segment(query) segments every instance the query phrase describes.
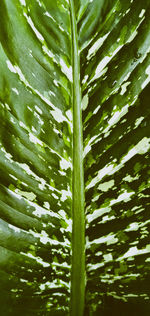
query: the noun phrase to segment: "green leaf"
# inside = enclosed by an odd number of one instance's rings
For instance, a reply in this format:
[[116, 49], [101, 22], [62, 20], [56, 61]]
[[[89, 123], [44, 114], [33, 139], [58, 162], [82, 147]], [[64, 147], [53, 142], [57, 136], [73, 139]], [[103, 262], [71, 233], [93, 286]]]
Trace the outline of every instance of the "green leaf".
[[149, 315], [150, 310], [149, 263], [149, 236], [150, 224], [149, 219], [150, 183], [149, 179], [150, 119], [149, 99], [150, 79], [150, 5], [149, 0], [140, 1], [136, 0], [83, 0], [1, 0], [0, 7], [0, 144], [0, 299], [2, 316], [24, 316], [69, 315], [73, 316], [116, 315]]

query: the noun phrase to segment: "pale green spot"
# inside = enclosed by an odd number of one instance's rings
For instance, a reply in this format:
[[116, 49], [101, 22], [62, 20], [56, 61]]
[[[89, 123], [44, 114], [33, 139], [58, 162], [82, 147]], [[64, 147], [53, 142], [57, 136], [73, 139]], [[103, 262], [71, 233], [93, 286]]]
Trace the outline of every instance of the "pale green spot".
[[111, 188], [112, 188], [114, 184], [114, 180], [110, 180], [110, 181], [100, 184], [98, 187], [99, 190], [106, 192]]

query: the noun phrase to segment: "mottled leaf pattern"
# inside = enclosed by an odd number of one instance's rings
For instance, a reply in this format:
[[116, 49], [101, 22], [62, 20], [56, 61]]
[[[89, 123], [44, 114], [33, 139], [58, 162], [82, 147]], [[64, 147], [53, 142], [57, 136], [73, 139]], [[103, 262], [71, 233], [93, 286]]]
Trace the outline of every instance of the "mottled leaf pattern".
[[[72, 113], [72, 88], [73, 84], [72, 73], [72, 38], [69, 0], [1, 0], [0, 5], [0, 179], [0, 290], [1, 316], [16, 316], [21, 314], [25, 316], [68, 315], [70, 302], [71, 236], [72, 217], [71, 213], [72, 193], [72, 138], [73, 134]], [[77, 23], [80, 58], [83, 122], [85, 186], [86, 238], [86, 271], [87, 275], [85, 316], [103, 315], [104, 316], [149, 315], [150, 311], [149, 297], [150, 293], [150, 240], [149, 236], [150, 226], [149, 206], [150, 200], [150, 172], [149, 168], [150, 130], [149, 124], [150, 116], [149, 98], [150, 80], [150, 0], [74, 0]]]
[[[70, 284], [70, 245], [71, 223], [71, 150], [72, 134], [71, 90], [70, 27], [69, 8], [67, 1], [61, 1], [57, 3], [50, 1], [41, 2], [37, 1], [13, 1], [1, 1], [0, 8], [1, 19], [0, 24], [0, 37], [1, 41], [0, 52], [1, 59], [0, 66], [0, 114], [1, 118], [0, 139], [0, 179], [1, 183], [0, 190], [0, 245], [1, 249], [0, 264], [1, 303], [2, 309], [1, 315], [20, 315], [23, 311], [25, 315], [45, 315], [49, 310], [60, 312], [65, 315], [68, 311]], [[70, 76], [68, 79], [66, 69], [70, 71]]]
[[[148, 315], [150, 311], [149, 298], [150, 288], [149, 283], [150, 259], [149, 218], [150, 186], [149, 177], [150, 173], [149, 169], [150, 129], [149, 124], [150, 112], [149, 108], [150, 52], [149, 1], [141, 1], [112, 1], [111, 6], [108, 0], [103, 5], [100, 17], [95, 28], [90, 29], [90, 25], [86, 34], [87, 45], [83, 48], [83, 35], [79, 30], [81, 46], [81, 55], [83, 103], [83, 118], [85, 153], [85, 164], [86, 216], [87, 221], [86, 230], [87, 241], [86, 245], [87, 285], [86, 302], [91, 315], [138, 315], [143, 314]], [[82, 18], [80, 30], [86, 22], [92, 2]]]

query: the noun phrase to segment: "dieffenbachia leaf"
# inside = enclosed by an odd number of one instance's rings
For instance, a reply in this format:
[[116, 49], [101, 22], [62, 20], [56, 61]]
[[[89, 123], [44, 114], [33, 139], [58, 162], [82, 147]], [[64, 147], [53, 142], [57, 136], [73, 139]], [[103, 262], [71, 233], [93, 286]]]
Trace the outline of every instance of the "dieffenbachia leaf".
[[[133, 315], [136, 309], [136, 315], [149, 315], [150, 309], [148, 302], [150, 297], [149, 276], [150, 249], [149, 242], [149, 203], [150, 199], [149, 184], [150, 115], [149, 104], [150, 74], [150, 0], [105, 0], [1, 0], [0, 7], [0, 187], [0, 299], [2, 316], [27, 316], [66, 315], [77, 316], [86, 315]], [[84, 199], [85, 209], [86, 232], [84, 235]], [[86, 248], [86, 269], [84, 265], [84, 248]], [[83, 182], [83, 157], [84, 159], [84, 185]], [[84, 305], [84, 289], [85, 285], [85, 301]], [[84, 246], [84, 236], [87, 240]]]

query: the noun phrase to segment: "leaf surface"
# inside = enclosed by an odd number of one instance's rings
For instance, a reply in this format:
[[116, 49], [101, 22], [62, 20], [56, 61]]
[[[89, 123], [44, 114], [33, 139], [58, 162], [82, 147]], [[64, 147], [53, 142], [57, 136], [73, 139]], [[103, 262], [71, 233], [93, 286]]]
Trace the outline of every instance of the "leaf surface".
[[[85, 192], [86, 240], [86, 268], [85, 315], [132, 315], [135, 309], [137, 315], [149, 315], [149, 252], [149, 169], [150, 129], [149, 124], [150, 112], [149, 108], [150, 68], [150, 10], [149, 1], [127, 0], [92, 0], [56, 1], [2, 0], [0, 5], [0, 138], [0, 289], [2, 310], [1, 315], [64, 315], [68, 315], [70, 306], [70, 283], [76, 278], [71, 276], [71, 268], [78, 270], [75, 259], [75, 253], [78, 263], [83, 254], [84, 232], [84, 218], [78, 217], [72, 202], [81, 206], [83, 212], [84, 192]], [[82, 125], [83, 127], [84, 173], [85, 190], [83, 190], [83, 181], [74, 182], [78, 174], [82, 176]], [[80, 253], [74, 252], [71, 262], [72, 244], [78, 244], [82, 238]], [[79, 115], [75, 116], [75, 104], [78, 104]], [[83, 297], [78, 308], [83, 311]], [[80, 272], [75, 284], [80, 283]], [[75, 156], [78, 161], [78, 168], [75, 162]], [[72, 296], [74, 306], [78, 307]], [[76, 215], [77, 227], [74, 225]], [[79, 137], [76, 146], [77, 132]], [[80, 114], [82, 107], [82, 123]], [[78, 193], [81, 185], [81, 195]]]

